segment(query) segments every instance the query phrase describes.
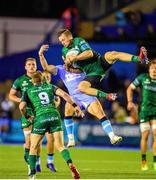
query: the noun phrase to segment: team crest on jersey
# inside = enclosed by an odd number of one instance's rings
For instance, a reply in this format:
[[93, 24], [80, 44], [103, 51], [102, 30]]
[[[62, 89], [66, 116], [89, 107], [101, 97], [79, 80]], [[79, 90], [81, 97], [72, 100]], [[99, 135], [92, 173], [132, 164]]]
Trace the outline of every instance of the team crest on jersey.
[[27, 81], [23, 81], [22, 86], [28, 86], [28, 82]]
[[146, 84], [150, 84], [150, 80], [148, 79], [147, 79], [143, 82]]

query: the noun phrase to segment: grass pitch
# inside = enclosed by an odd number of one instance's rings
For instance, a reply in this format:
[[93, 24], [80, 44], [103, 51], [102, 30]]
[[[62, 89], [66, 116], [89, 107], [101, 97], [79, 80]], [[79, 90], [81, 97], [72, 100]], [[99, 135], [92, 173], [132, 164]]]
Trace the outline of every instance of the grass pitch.
[[[140, 152], [138, 151], [123, 150], [111, 149], [93, 149], [89, 148], [83, 149], [78, 148], [69, 149], [74, 162], [78, 169], [80, 173], [81, 179], [156, 179], [156, 171], [153, 170], [152, 163], [152, 155], [150, 152], [148, 155], [148, 160], [149, 170], [145, 172], [140, 171]], [[28, 179], [27, 172], [27, 167], [23, 159], [23, 146], [6, 145], [0, 145], [0, 179]], [[60, 154], [56, 152], [55, 155], [55, 164], [58, 171], [57, 173], [51, 173], [46, 167], [46, 150], [44, 146], [42, 149], [41, 157], [42, 173], [37, 174], [37, 179], [72, 179], [70, 172], [65, 162], [62, 158]]]

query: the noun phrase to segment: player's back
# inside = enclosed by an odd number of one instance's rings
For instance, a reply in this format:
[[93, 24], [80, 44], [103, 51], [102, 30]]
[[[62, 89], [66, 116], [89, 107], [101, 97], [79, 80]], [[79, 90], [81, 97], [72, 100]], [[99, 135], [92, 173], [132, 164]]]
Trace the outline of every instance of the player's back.
[[27, 90], [27, 94], [28, 98], [30, 101], [34, 110], [36, 116], [38, 116], [42, 114], [51, 113], [54, 111], [56, 111], [56, 109], [54, 101], [54, 92], [56, 87], [52, 85], [47, 83], [43, 83], [43, 84], [35, 86], [33, 86], [29, 89]]

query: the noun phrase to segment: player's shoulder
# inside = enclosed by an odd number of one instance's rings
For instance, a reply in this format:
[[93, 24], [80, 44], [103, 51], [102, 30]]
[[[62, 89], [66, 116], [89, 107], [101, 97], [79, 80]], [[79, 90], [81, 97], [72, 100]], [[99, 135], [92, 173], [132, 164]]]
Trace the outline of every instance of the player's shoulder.
[[20, 76], [14, 80], [13, 84], [17, 86], [20, 86], [20, 83], [21, 85], [26, 78], [25, 74]]
[[25, 74], [24, 74], [20, 76], [15, 79], [15, 81], [17, 81], [21, 80], [25, 78]]
[[141, 73], [141, 74], [137, 76], [137, 78], [144, 79], [145, 78], [149, 78], [149, 74], [147, 73]]
[[78, 43], [77, 44], [86, 42], [83, 38], [79, 37], [75, 37], [74, 39], [74, 43]]

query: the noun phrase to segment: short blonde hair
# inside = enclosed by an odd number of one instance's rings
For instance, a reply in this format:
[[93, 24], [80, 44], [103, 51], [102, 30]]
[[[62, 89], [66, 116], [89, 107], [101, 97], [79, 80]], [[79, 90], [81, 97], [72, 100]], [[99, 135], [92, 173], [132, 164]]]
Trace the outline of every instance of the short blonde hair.
[[33, 73], [32, 78], [32, 82], [34, 83], [38, 83], [42, 82], [42, 72], [40, 71], [35, 71], [37, 72]]
[[68, 35], [72, 36], [72, 34], [70, 30], [66, 29], [60, 29], [57, 34], [58, 38], [59, 37], [63, 34], [65, 34], [66, 36], [70, 36]]

